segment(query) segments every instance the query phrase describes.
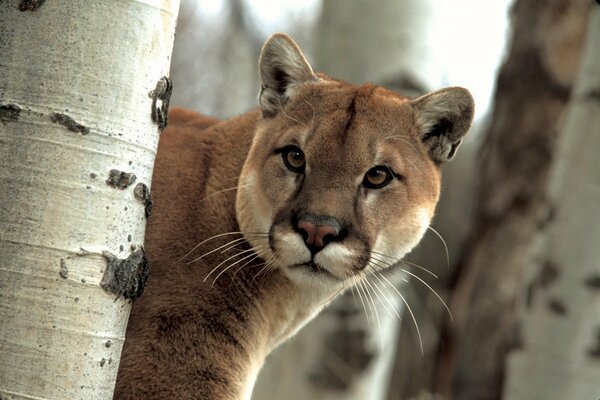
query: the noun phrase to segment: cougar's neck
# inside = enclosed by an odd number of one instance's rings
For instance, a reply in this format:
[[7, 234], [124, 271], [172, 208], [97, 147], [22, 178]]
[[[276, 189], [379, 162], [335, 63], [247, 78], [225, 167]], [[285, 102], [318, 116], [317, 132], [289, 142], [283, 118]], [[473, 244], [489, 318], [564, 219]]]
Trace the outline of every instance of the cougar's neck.
[[[239, 373], [238, 380], [243, 383], [240, 393], [231, 399], [249, 399], [258, 373], [269, 353], [295, 333], [317, 313], [332, 296], [324, 294], [321, 289], [305, 287], [301, 288], [294, 284], [279, 269], [264, 273], [262, 261], [253, 266], [237, 271], [228, 271], [222, 275], [211, 290], [211, 300], [221, 306], [226, 303], [228, 312], [221, 322], [224, 327], [228, 326], [223, 335], [216, 334], [224, 340], [236, 343], [237, 354], [231, 354], [231, 358], [238, 357], [236, 364], [241, 368], [234, 373]], [[251, 247], [245, 242], [239, 250]], [[223, 354], [214, 354], [219, 359]]]

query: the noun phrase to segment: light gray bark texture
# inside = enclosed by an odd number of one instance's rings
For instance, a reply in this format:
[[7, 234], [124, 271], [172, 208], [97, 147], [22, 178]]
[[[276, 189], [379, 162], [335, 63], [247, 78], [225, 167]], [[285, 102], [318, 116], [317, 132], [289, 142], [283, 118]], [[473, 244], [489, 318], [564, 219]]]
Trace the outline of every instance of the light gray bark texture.
[[550, 196], [554, 209], [555, 218], [549, 224], [543, 240], [528, 290], [527, 304], [523, 309], [523, 336], [522, 347], [511, 354], [508, 360], [508, 376], [503, 399], [512, 400], [538, 400], [595, 399], [600, 396], [600, 229], [600, 98], [600, 7], [595, 7], [590, 22], [583, 62], [561, 131], [550, 186]]
[[[0, 5], [0, 399], [111, 399], [130, 306], [126, 297], [133, 298], [140, 294], [146, 271], [140, 248], [144, 240], [144, 229], [149, 203], [142, 184], [149, 186], [159, 131], [156, 121], [161, 122], [161, 107], [168, 97], [164, 86], [150, 95], [162, 77], [168, 75], [178, 4], [178, 0], [108, 1], [69, 0], [37, 1], [5, 0]], [[115, 269], [112, 278], [105, 274], [109, 266]], [[100, 287], [104, 277], [104, 283], [113, 293]], [[130, 263], [118, 263], [118, 259], [128, 259]]]

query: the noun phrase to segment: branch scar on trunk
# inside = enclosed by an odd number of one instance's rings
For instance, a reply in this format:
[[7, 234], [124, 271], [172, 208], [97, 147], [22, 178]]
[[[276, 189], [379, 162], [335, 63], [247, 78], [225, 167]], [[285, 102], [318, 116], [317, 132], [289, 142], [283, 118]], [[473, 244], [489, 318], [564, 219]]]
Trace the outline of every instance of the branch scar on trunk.
[[5, 125], [10, 122], [14, 122], [18, 121], [21, 112], [21, 108], [15, 104], [8, 104], [4, 105], [0, 105], [0, 121]]
[[19, 10], [22, 11], [35, 11], [46, 1], [44, 0], [22, 0], [20, 4], [19, 5]]
[[134, 194], [135, 198], [141, 201], [144, 205], [145, 217], [147, 218], [151, 215], [152, 211], [153, 204], [150, 190], [148, 188], [146, 184], [139, 182], [134, 189]]
[[149, 269], [149, 263], [144, 249], [140, 246], [139, 248], [133, 250], [127, 258], [121, 259], [107, 251], [103, 251], [102, 256], [107, 260], [107, 267], [99, 285], [106, 291], [117, 295], [117, 298], [122, 296], [130, 300], [134, 300], [142, 295], [148, 275]]
[[115, 188], [121, 189], [125, 189], [136, 181], [137, 177], [134, 173], [128, 173], [114, 169], [109, 171], [109, 177], [105, 180], [106, 184]]
[[52, 122], [60, 124], [64, 126], [69, 130], [73, 132], [81, 133], [82, 135], [86, 135], [90, 132], [89, 128], [77, 122], [72, 118], [65, 114], [59, 113], [52, 113], [51, 118]]
[[[151, 112], [152, 121], [157, 124], [160, 131], [164, 130], [168, 123], [168, 111], [170, 99], [172, 91], [172, 81], [167, 77], [163, 76], [157, 83], [155, 89], [149, 92], [148, 96], [152, 99]], [[158, 105], [158, 100], [162, 101], [160, 105]]]

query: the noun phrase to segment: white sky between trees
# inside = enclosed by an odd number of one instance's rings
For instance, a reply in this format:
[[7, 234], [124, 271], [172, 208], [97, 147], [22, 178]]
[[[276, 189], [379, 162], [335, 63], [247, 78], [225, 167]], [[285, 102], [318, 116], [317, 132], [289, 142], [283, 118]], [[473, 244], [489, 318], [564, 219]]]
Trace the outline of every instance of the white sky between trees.
[[[484, 116], [490, 108], [496, 77], [497, 70], [504, 55], [509, 25], [508, 12], [512, 0], [481, 1], [477, 0], [419, 0], [429, 2], [433, 10], [432, 33], [427, 39], [432, 50], [431, 71], [437, 78], [438, 87], [449, 86], [464, 86], [472, 92], [476, 103], [476, 120]], [[304, 19], [311, 27], [319, 16], [321, 0], [279, 0], [276, 7], [271, 0], [246, 0], [247, 6], [262, 36], [267, 37], [270, 33], [289, 30], [289, 20]], [[196, 0], [198, 13], [208, 20], [213, 21], [223, 14], [227, 0]], [[372, 2], [375, 8], [377, 2]]]

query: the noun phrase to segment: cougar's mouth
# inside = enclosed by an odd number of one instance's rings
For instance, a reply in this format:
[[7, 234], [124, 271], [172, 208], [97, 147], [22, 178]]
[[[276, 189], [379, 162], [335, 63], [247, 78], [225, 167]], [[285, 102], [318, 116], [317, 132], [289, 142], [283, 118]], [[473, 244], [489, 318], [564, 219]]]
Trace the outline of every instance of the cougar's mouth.
[[323, 275], [329, 277], [333, 279], [339, 280], [339, 278], [334, 275], [325, 268], [319, 265], [312, 261], [306, 263], [296, 264], [289, 267], [292, 269], [305, 269], [311, 273]]

